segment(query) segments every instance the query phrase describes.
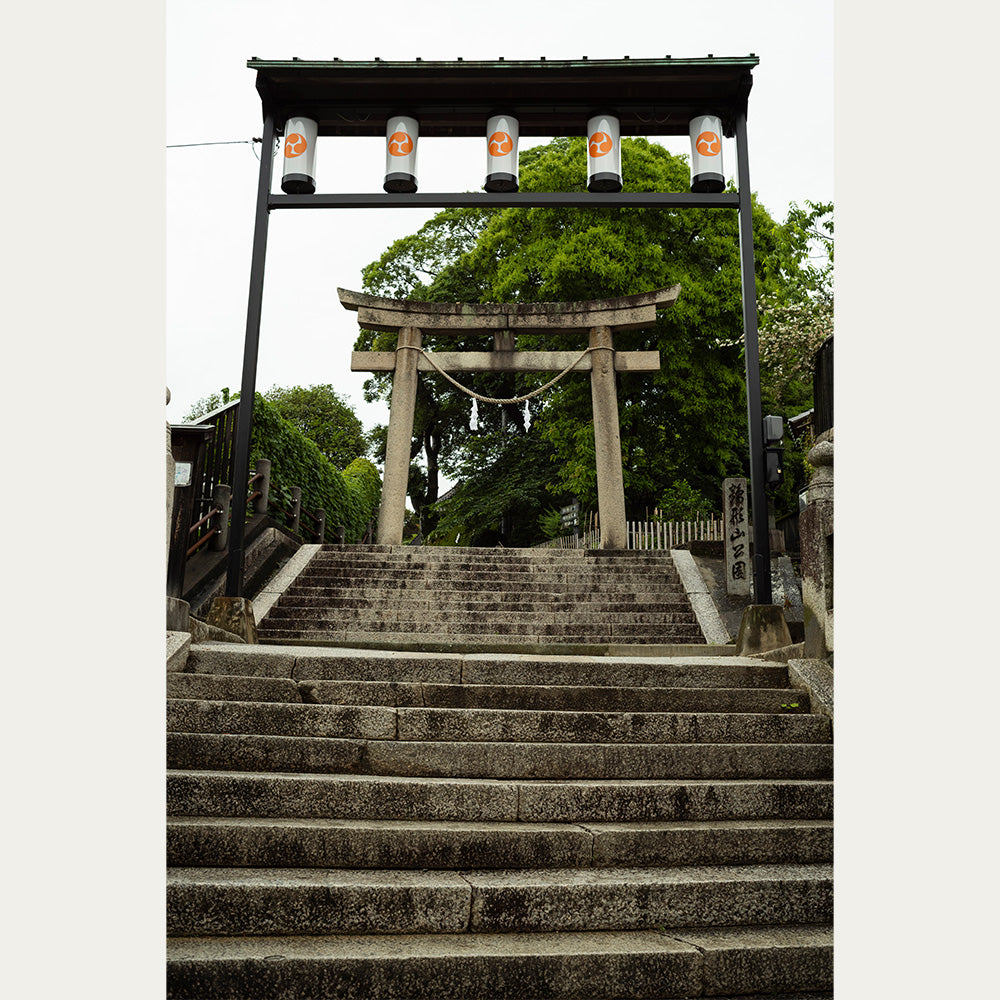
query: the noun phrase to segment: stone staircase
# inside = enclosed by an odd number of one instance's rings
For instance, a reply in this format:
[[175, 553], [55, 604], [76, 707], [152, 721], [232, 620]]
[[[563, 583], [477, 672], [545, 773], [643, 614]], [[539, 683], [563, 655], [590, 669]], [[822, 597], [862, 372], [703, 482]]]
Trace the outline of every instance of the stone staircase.
[[704, 644], [704, 638], [668, 551], [489, 549], [389, 546], [324, 546], [257, 627], [262, 642], [423, 643], [425, 649], [457, 644], [529, 645], [548, 644]]
[[[168, 674], [168, 996], [178, 998], [413, 998], [465, 1000], [500, 998], [832, 997], [832, 720], [810, 712], [808, 694], [789, 687], [787, 666], [735, 655], [583, 656], [505, 652], [440, 652], [209, 643], [191, 646], [184, 671]], [[340, 612], [315, 601], [343, 567], [324, 552], [324, 565], [288, 595], [290, 607], [315, 607], [315, 630], [301, 616], [284, 632], [330, 634]], [[560, 602], [556, 575], [570, 565], [599, 574], [607, 562], [559, 553], [543, 571], [526, 570], [511, 584], [516, 594], [537, 574]], [[627, 587], [602, 579], [603, 603], [618, 604], [607, 592], [646, 594], [667, 563], [638, 560]], [[490, 603], [518, 604], [493, 586], [454, 603], [480, 603], [482, 620], [502, 624]], [[368, 585], [398, 596], [425, 590], [384, 576]], [[461, 619], [461, 630], [420, 634], [482, 637], [474, 615]], [[609, 634], [568, 610], [577, 637]], [[439, 566], [436, 578], [456, 595], [464, 590]], [[401, 554], [411, 569], [427, 564], [416, 552]]]

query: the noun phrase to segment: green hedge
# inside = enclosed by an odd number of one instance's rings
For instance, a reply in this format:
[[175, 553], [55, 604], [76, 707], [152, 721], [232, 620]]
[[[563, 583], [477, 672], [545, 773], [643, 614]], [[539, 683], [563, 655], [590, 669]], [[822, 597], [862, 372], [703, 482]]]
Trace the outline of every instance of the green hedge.
[[[267, 459], [271, 462], [271, 492], [273, 502], [280, 506], [291, 506], [291, 488], [298, 487], [302, 490], [302, 507], [312, 513], [322, 507], [326, 513], [325, 541], [334, 541], [333, 528], [338, 525], [346, 526], [345, 540], [349, 543], [360, 541], [369, 522], [377, 513], [382, 483], [375, 466], [365, 458], [355, 459], [342, 474], [325, 458], [316, 444], [304, 436], [289, 422], [280, 416], [276, 408], [259, 394], [255, 394], [251, 443], [250, 468], [254, 469], [258, 460]], [[300, 522], [307, 530], [312, 524], [304, 514]]]

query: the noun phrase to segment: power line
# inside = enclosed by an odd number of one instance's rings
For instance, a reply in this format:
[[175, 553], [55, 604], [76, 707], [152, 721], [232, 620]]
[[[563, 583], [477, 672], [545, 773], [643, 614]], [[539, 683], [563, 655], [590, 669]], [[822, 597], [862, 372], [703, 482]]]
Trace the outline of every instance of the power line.
[[262, 138], [256, 137], [250, 140], [229, 141], [221, 142], [209, 142], [185, 144], [168, 144], [165, 148], [186, 148], [200, 146], [235, 144], [245, 144], [258, 143], [262, 142]]

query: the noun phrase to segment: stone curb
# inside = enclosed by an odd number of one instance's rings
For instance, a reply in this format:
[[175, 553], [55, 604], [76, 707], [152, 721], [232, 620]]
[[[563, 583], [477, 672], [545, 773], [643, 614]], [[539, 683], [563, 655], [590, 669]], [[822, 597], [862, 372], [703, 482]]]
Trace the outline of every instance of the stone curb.
[[708, 586], [703, 579], [691, 554], [688, 550], [671, 549], [670, 553], [679, 577], [683, 585], [707, 643], [724, 645], [731, 642], [732, 638], [719, 615]]
[[301, 546], [280, 571], [269, 581], [253, 600], [254, 616], [258, 626], [262, 623], [266, 616], [277, 603], [280, 597], [309, 565], [323, 547], [319, 543]]
[[190, 633], [194, 644], [209, 642], [220, 642], [246, 644], [246, 640], [234, 633], [210, 624], [206, 622], [192, 617], [190, 621]]
[[834, 717], [833, 670], [825, 661], [815, 659], [789, 659], [787, 663], [790, 681], [794, 686], [805, 688], [809, 693], [813, 711], [828, 716], [832, 721]]
[[166, 631], [166, 666], [167, 672], [181, 672], [185, 671], [192, 638], [190, 632]]

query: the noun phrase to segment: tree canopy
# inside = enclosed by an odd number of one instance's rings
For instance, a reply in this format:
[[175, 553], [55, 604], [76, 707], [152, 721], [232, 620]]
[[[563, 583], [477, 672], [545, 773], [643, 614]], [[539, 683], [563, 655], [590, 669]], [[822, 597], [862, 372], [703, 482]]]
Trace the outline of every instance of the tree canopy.
[[[680, 299], [650, 329], [616, 333], [615, 347], [622, 350], [660, 350], [659, 373], [617, 375], [626, 502], [630, 517], [641, 516], [666, 496], [720, 497], [721, 479], [748, 472], [737, 214], [730, 209], [455, 209], [443, 210], [417, 232], [398, 241], [364, 271], [364, 290], [375, 294], [433, 301], [499, 302], [580, 300], [628, 295], [680, 283]], [[424, 502], [434, 501], [438, 466], [460, 482], [452, 497], [436, 510], [440, 533], [452, 537], [461, 524], [467, 537], [498, 528], [506, 544], [528, 544], [540, 537], [539, 518], [548, 507], [576, 496], [586, 509], [596, 506], [596, 478], [589, 378], [571, 374], [527, 405], [479, 405], [479, 430], [469, 430], [471, 399], [434, 373], [420, 374], [412, 456], [425, 452]], [[800, 302], [809, 238], [803, 236], [802, 223], [779, 225], [754, 199], [753, 212], [758, 294], [779, 307]], [[526, 150], [520, 156], [520, 188], [526, 191], [583, 191], [586, 184], [586, 140], [576, 136]], [[643, 139], [622, 140], [622, 166], [626, 191], [685, 191], [690, 183], [687, 160]], [[548, 380], [543, 375], [478, 373], [460, 380], [478, 393], [503, 399], [521, 395]], [[517, 348], [578, 350], [587, 345], [578, 334], [518, 336]], [[427, 349], [485, 350], [483, 338], [424, 335]], [[361, 330], [356, 350], [392, 350], [396, 335]], [[390, 376], [375, 376], [366, 383], [366, 397], [389, 397]]]
[[318, 446], [323, 455], [339, 469], [345, 469], [355, 458], [368, 456], [370, 444], [361, 423], [347, 400], [335, 391], [331, 384], [306, 387], [296, 386], [287, 388], [273, 387], [263, 394], [265, 399], [274, 404], [278, 412]]

